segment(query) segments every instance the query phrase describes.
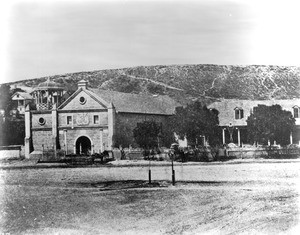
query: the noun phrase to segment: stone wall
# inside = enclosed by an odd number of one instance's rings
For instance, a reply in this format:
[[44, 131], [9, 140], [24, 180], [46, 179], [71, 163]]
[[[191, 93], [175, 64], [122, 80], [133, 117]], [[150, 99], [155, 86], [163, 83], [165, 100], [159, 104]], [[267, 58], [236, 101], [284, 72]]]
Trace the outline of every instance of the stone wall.
[[[51, 112], [41, 112], [39, 113], [32, 113], [32, 128], [42, 128], [40, 129], [48, 128], [52, 128], [52, 116]], [[45, 123], [41, 125], [39, 121], [40, 118], [43, 118], [45, 121]]]
[[[69, 127], [73, 126], [74, 127], [79, 126], [81, 125], [77, 123], [78, 118], [79, 118], [83, 115], [87, 115], [87, 125], [92, 127], [99, 126], [107, 125], [108, 123], [108, 116], [107, 111], [91, 111], [87, 112], [81, 111], [83, 112], [59, 112], [58, 115], [58, 126], [61, 128], [65, 127]], [[97, 115], [99, 116], [99, 122], [98, 124], [94, 124], [94, 116]], [[67, 116], [71, 116], [73, 120], [73, 123], [67, 124]]]
[[42, 151], [43, 149], [43, 144], [44, 146], [44, 150], [51, 149], [53, 149], [52, 134], [52, 130], [33, 130], [32, 133], [32, 137], [33, 147], [35, 151]]
[[[67, 153], [70, 154], [75, 154], [76, 148], [76, 142], [79, 137], [84, 136], [88, 137], [90, 139], [92, 147], [92, 153], [99, 153], [105, 149], [107, 149], [107, 141], [108, 143], [107, 137], [108, 133], [107, 128], [101, 129], [103, 128], [76, 128], [72, 129], [68, 129], [66, 133]], [[59, 143], [62, 150], [66, 150], [65, 141], [64, 130], [60, 130], [59, 133]]]

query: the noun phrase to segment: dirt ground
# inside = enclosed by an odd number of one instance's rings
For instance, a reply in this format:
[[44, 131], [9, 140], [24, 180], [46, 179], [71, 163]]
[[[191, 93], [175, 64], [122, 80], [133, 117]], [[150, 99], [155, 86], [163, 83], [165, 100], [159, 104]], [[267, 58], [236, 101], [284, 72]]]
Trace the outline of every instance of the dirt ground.
[[256, 163], [221, 165], [175, 165], [176, 179], [176, 186], [171, 185], [171, 168], [167, 166], [151, 166], [152, 184], [147, 183], [149, 167], [107, 167], [24, 169], [10, 169], [0, 170], [0, 227], [2, 233], [19, 234], [299, 234], [300, 162], [282, 162], [278, 163]]

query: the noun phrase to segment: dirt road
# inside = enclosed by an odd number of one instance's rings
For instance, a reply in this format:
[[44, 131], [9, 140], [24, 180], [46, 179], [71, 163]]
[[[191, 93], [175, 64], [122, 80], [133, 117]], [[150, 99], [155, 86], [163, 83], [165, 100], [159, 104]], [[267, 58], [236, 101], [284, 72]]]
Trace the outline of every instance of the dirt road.
[[175, 167], [176, 175], [176, 186], [171, 186], [171, 166], [161, 166], [151, 167], [153, 185], [147, 185], [149, 167], [76, 168], [24, 169], [0, 170], [0, 227], [4, 233], [17, 234], [197, 234], [201, 233], [216, 234], [247, 234], [256, 233], [276, 234], [280, 233], [297, 234], [299, 222], [300, 174], [300, 163], [251, 163], [245, 164], [192, 166], [180, 165]]

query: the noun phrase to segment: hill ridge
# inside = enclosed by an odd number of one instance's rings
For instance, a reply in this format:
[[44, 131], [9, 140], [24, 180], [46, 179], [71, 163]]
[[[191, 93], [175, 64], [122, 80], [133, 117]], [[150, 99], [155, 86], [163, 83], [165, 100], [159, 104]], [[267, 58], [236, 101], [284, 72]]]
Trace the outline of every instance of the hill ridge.
[[262, 65], [227, 65], [205, 64], [181, 64], [179, 65], [161, 65], [141, 66], [113, 69], [96, 70], [62, 74], [8, 83], [10, 85], [18, 84], [33, 87], [50, 77], [50, 79], [65, 85], [69, 90], [73, 90], [77, 88], [77, 82], [82, 79], [86, 79], [91, 87], [95, 88], [99, 87], [103, 89], [120, 91], [130, 93], [139, 93], [144, 92], [152, 94], [161, 94], [168, 95], [179, 101], [186, 101], [198, 99], [213, 99], [226, 98], [249, 99], [277, 99], [300, 98], [300, 67], [294, 66]]

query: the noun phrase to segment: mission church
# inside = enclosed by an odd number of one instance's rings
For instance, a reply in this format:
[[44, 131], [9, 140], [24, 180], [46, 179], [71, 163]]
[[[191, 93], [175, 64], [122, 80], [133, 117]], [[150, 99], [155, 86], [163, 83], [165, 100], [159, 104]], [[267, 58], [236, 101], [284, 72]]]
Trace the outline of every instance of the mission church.
[[[25, 111], [25, 157], [30, 158], [32, 154], [42, 153], [47, 150], [62, 151], [66, 154], [87, 154], [100, 153], [106, 150], [110, 150], [123, 144], [125, 148], [130, 145], [137, 146], [133, 136], [133, 129], [140, 123], [147, 121], [154, 121], [160, 125], [162, 134], [167, 128], [169, 119], [175, 112], [175, 108], [182, 105], [168, 96], [164, 95], [131, 94], [99, 89], [88, 88], [87, 81], [83, 80], [78, 82], [78, 88], [69, 98], [65, 98], [66, 93], [61, 85], [49, 80], [39, 84], [31, 94], [34, 101], [34, 107], [27, 105]], [[290, 134], [290, 144], [300, 144], [300, 99], [278, 100], [227, 100], [225, 99], [211, 103], [208, 107], [219, 110], [219, 126], [221, 127], [223, 144], [234, 143], [238, 146], [242, 146], [244, 142], [247, 143], [247, 125], [246, 121], [253, 109], [260, 104], [268, 105], [280, 104], [282, 108], [291, 112], [296, 121], [296, 126], [294, 132]]]
[[118, 142], [135, 143], [133, 136], [133, 129], [140, 123], [144, 121], [154, 121], [160, 124], [163, 132], [169, 117], [173, 115], [176, 107], [180, 105], [170, 97], [163, 95], [132, 94], [98, 89], [92, 89], [87, 87], [87, 81], [83, 80], [78, 82], [78, 89], [70, 97], [63, 101], [64, 89], [61, 85], [49, 80], [38, 85], [34, 90], [32, 94], [36, 106], [32, 109], [30, 105], [26, 105], [25, 116], [25, 157], [29, 158], [31, 153], [35, 150], [35, 153], [50, 150], [61, 150], [68, 154], [87, 154], [100, 153], [106, 150], [111, 150]]

